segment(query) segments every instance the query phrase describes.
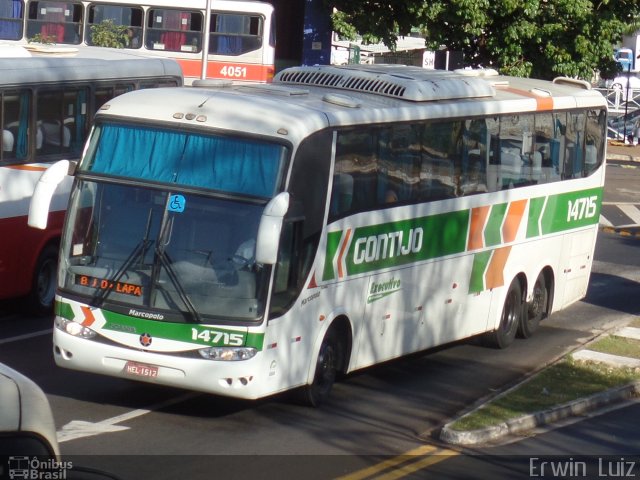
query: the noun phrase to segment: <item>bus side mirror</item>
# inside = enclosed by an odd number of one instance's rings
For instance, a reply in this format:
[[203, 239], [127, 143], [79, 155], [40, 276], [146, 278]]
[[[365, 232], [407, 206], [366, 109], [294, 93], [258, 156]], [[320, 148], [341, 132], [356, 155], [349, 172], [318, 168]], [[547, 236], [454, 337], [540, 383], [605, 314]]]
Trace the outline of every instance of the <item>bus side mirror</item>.
[[261, 218], [256, 241], [256, 262], [261, 264], [272, 265], [276, 263], [281, 230], [284, 217], [289, 207], [289, 201], [290, 197], [288, 192], [282, 192], [268, 202], [265, 208]]
[[28, 219], [28, 225], [34, 228], [42, 229], [46, 229], [50, 204], [54, 193], [57, 187], [76, 165], [66, 160], [60, 160], [49, 167], [41, 176], [36, 185], [30, 204]]

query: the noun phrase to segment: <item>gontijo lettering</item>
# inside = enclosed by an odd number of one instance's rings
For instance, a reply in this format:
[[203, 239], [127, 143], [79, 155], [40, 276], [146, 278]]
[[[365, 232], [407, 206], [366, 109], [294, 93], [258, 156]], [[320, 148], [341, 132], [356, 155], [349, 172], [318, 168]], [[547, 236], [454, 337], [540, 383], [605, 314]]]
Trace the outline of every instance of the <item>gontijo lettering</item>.
[[405, 243], [403, 240], [403, 231], [398, 231], [360, 238], [356, 240], [353, 262], [357, 264], [379, 260], [418, 252], [421, 250], [424, 236], [422, 227], [420, 227], [409, 230]]

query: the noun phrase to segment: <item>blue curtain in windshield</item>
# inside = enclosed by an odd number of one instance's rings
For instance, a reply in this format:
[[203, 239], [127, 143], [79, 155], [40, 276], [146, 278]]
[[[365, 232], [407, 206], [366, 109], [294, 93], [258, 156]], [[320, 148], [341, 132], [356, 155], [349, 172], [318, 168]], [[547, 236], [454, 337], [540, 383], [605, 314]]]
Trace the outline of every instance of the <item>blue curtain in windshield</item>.
[[104, 125], [101, 129], [99, 142], [89, 169], [94, 172], [192, 186], [265, 197], [271, 197], [275, 191], [282, 151], [281, 146], [243, 139], [234, 139], [135, 127]]

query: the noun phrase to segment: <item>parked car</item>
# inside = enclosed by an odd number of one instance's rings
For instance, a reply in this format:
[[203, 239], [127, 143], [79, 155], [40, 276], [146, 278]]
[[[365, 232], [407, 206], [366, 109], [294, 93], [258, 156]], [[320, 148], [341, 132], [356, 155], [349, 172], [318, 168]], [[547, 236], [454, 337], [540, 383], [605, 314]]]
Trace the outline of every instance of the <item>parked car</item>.
[[0, 478], [22, 478], [26, 479], [61, 478], [72, 480], [118, 480], [118, 477], [108, 473], [80, 466], [61, 457], [56, 435], [56, 429], [50, 405], [44, 392], [31, 380], [10, 367], [0, 363]]
[[617, 89], [621, 90], [626, 91], [628, 85], [630, 89], [640, 90], [640, 78], [634, 75], [620, 75], [611, 80], [606, 80], [606, 87], [608, 88]]

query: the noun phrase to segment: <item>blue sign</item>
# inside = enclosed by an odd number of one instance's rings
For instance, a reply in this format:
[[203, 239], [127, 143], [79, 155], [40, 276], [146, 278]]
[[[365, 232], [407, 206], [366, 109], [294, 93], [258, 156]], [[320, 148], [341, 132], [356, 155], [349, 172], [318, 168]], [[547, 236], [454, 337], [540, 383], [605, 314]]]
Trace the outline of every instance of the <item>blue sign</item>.
[[185, 207], [186, 201], [184, 195], [175, 194], [170, 197], [167, 209], [172, 212], [181, 213], [183, 212]]

